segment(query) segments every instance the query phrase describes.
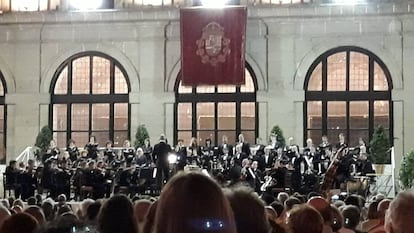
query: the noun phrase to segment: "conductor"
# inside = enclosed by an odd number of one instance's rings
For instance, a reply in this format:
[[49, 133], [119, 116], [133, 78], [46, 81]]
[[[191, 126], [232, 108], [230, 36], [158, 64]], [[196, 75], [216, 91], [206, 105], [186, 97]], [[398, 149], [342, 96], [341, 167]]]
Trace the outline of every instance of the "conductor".
[[171, 147], [168, 143], [167, 145], [166, 139], [164, 134], [161, 134], [160, 137], [159, 143], [155, 145], [153, 151], [152, 155], [153, 159], [156, 163], [157, 171], [156, 176], [159, 187], [161, 187], [164, 180], [168, 181], [169, 177], [169, 168], [168, 157], [168, 153], [171, 152]]

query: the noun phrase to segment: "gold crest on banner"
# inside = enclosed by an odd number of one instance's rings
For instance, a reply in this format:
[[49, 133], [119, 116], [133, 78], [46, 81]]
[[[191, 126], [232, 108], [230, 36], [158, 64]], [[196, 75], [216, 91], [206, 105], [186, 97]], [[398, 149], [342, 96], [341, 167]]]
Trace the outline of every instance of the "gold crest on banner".
[[224, 63], [226, 60], [226, 56], [230, 54], [231, 51], [229, 47], [230, 43], [230, 39], [224, 36], [224, 29], [221, 25], [216, 22], [211, 22], [203, 28], [201, 38], [196, 41], [197, 47], [196, 54], [201, 57], [201, 62], [204, 64], [209, 63], [213, 66], [215, 66], [219, 63]]

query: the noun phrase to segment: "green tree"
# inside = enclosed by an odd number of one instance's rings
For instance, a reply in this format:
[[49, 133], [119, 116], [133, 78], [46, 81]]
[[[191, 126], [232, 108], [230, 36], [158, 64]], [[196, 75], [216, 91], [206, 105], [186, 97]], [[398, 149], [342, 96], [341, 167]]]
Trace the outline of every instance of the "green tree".
[[40, 155], [41, 156], [46, 153], [47, 150], [50, 144], [50, 142], [53, 138], [52, 134], [52, 130], [47, 126], [44, 126], [38, 134], [36, 138], [35, 147], [34, 153], [37, 158], [37, 159], [41, 159]]
[[381, 126], [380, 126], [375, 129], [372, 139], [369, 144], [370, 148], [370, 157], [374, 164], [389, 164], [391, 163], [390, 144], [389, 139], [383, 127]]
[[144, 145], [144, 140], [147, 138], [149, 138], [149, 134], [146, 128], [145, 124], [142, 124], [138, 126], [137, 131], [135, 135], [135, 138], [134, 145], [136, 148], [141, 146]]
[[281, 143], [282, 146], [286, 145], [285, 140], [282, 129], [277, 125], [276, 125], [272, 128], [271, 133], [272, 134], [278, 135], [277, 136], [277, 141]]
[[403, 157], [403, 159], [399, 173], [399, 177], [401, 188], [405, 189], [406, 190], [411, 188], [414, 187], [414, 150], [412, 150]]

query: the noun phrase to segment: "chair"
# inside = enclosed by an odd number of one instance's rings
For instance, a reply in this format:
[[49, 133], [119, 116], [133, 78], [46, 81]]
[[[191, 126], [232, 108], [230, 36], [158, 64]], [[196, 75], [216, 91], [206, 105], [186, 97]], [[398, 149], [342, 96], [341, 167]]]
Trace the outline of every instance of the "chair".
[[14, 184], [12, 184], [8, 183], [7, 178], [7, 177], [6, 173], [3, 173], [3, 192], [4, 190], [3, 198], [6, 198], [6, 194], [8, 190], [8, 196], [11, 196], [11, 191], [14, 190]]

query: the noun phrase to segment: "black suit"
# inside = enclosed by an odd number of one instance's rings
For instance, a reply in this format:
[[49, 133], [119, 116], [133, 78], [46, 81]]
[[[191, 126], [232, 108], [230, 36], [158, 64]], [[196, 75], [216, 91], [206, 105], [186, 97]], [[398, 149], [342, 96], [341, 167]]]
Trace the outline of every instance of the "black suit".
[[228, 150], [228, 154], [231, 158], [233, 155], [233, 146], [229, 144], [221, 144], [219, 147], [219, 153], [220, 155], [224, 155], [223, 149], [225, 145], [226, 145], [226, 146]]
[[260, 156], [258, 161], [259, 163], [259, 168], [261, 171], [265, 171], [266, 168], [272, 168], [273, 166], [274, 161], [275, 157], [273, 154], [269, 154], [266, 160], [266, 155], [264, 154]]
[[166, 180], [170, 179], [169, 178], [169, 171], [168, 154], [171, 150], [171, 149], [170, 145], [162, 141], [161, 142], [155, 145], [153, 150], [152, 157], [156, 158], [157, 174], [157, 180], [159, 185], [161, 185], [163, 180], [163, 175]]

